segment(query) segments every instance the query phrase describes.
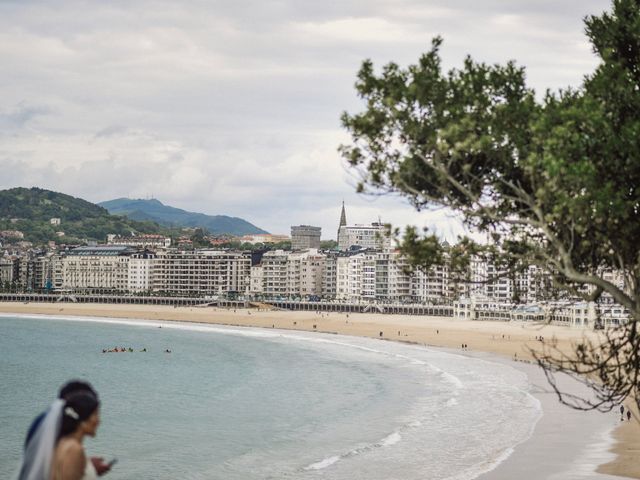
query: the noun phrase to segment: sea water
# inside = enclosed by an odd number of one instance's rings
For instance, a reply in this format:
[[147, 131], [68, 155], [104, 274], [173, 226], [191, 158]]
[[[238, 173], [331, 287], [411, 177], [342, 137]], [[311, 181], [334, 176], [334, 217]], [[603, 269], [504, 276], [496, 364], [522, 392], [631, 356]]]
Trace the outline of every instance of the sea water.
[[[541, 413], [539, 402], [529, 394], [526, 375], [508, 366], [418, 346], [355, 337], [258, 329], [122, 320], [20, 317], [0, 316], [0, 478], [10, 478], [18, 465], [26, 431], [32, 419], [53, 400], [60, 385], [72, 378], [88, 379], [100, 394], [102, 422], [96, 438], [85, 441], [88, 454], [118, 459], [109, 479], [316, 479], [471, 479], [493, 468], [511, 453], [514, 446], [528, 438]], [[134, 348], [132, 353], [101, 353], [115, 347]]]

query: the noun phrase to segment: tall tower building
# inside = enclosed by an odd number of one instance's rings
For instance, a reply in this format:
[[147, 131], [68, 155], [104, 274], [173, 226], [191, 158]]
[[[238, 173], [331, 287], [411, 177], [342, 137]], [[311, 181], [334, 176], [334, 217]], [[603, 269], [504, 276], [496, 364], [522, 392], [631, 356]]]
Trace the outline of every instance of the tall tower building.
[[301, 225], [299, 226], [292, 226], [291, 228], [292, 250], [320, 249], [321, 227], [318, 227], [306, 225]]

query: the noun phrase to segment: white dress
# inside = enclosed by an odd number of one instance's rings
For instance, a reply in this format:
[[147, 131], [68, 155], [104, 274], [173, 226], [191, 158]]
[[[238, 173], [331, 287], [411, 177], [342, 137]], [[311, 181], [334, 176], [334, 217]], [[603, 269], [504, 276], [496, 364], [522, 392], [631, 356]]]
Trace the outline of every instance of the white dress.
[[98, 476], [94, 466], [90, 459], [88, 457], [85, 469], [84, 474], [81, 480], [97, 480]]
[[[97, 472], [90, 458], [85, 454], [86, 458], [86, 462], [84, 472], [80, 480], [97, 480], [98, 478]], [[61, 478], [60, 463], [55, 461], [52, 468], [51, 480], [56, 480]], [[65, 454], [69, 447], [72, 441], [67, 441], [64, 445], [59, 446], [56, 454], [60, 456]], [[65, 441], [64, 439], [60, 441]]]

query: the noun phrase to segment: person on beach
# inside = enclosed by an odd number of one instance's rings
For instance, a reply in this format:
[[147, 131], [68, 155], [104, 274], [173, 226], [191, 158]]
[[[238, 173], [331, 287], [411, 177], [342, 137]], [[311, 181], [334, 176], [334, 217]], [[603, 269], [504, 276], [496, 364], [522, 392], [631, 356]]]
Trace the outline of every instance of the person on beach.
[[631, 412], [628, 408], [627, 410], [627, 420], [630, 421], [631, 417]]

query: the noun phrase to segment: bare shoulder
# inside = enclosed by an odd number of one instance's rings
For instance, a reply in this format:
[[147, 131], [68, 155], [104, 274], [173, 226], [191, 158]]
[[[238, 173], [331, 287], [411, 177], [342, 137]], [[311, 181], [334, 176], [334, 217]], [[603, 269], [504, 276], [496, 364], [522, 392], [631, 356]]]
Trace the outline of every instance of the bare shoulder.
[[72, 441], [69, 445], [67, 451], [69, 454], [73, 454], [80, 455], [84, 456], [84, 449], [81, 443], [80, 443], [76, 441]]
[[81, 443], [74, 439], [61, 439], [56, 450], [56, 459], [54, 463], [56, 472], [54, 478], [68, 480], [79, 480], [83, 476], [86, 464], [86, 459], [84, 449]]
[[56, 450], [61, 454], [67, 455], [80, 454], [84, 456], [84, 449], [81, 443], [76, 440], [72, 438], [62, 438], [59, 442]]

